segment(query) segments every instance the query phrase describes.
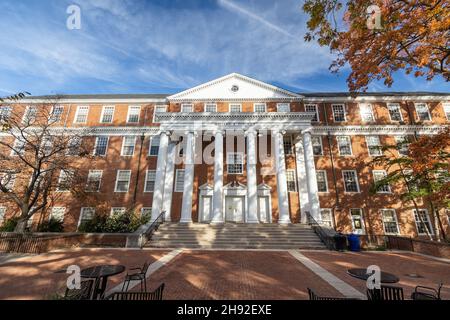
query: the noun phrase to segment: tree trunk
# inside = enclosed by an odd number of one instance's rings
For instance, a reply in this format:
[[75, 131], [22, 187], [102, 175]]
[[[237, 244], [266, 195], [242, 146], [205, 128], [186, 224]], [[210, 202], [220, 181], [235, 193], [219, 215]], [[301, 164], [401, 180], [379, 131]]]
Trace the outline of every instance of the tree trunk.
[[27, 220], [25, 217], [25, 219], [21, 217], [18, 222], [15, 228], [14, 232], [21, 233], [25, 233], [27, 225], [28, 218]]

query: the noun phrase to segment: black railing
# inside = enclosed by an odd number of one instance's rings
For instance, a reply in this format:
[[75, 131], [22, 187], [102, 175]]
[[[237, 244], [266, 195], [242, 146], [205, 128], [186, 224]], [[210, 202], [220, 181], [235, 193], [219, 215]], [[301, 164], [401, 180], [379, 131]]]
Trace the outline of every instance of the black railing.
[[335, 243], [335, 241], [332, 235], [328, 232], [313, 218], [309, 212], [306, 212], [307, 219], [308, 223], [316, 234], [329, 250], [336, 250]]
[[165, 216], [166, 212], [164, 211], [160, 213], [160, 214], [148, 227], [140, 236], [140, 247], [143, 248], [151, 239], [154, 233], [154, 232], [158, 230], [159, 226], [165, 222]]

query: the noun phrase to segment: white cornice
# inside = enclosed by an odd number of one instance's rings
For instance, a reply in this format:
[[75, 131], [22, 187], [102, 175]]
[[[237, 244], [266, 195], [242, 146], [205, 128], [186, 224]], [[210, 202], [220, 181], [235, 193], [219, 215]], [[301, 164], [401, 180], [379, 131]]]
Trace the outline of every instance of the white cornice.
[[160, 99], [137, 98], [127, 99], [123, 98], [109, 99], [94, 99], [90, 98], [80, 99], [42, 99], [26, 98], [19, 101], [15, 101], [5, 100], [4, 104], [139, 104], [162, 103], [167, 104], [168, 100], [164, 98]]
[[320, 102], [329, 103], [362, 102], [391, 102], [414, 101], [434, 101], [438, 102], [450, 100], [450, 96], [435, 95], [423, 96], [407, 95], [405, 96], [383, 96], [385, 97], [377, 96], [351, 97], [341, 97], [337, 96], [335, 97], [306, 97], [302, 100], [306, 103], [322, 103]]
[[313, 135], [326, 135], [329, 133], [332, 135], [396, 135], [415, 134], [415, 133], [420, 135], [425, 134], [436, 134], [448, 126], [444, 125], [431, 125], [427, 126], [415, 125], [370, 125], [372, 126], [363, 125], [359, 126], [355, 125], [356, 126], [314, 126], [311, 130]]

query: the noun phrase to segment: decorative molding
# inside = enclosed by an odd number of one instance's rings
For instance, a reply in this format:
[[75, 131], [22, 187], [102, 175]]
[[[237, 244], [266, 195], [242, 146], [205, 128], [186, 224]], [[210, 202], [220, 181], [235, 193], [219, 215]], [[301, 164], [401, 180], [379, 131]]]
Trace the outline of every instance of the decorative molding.
[[380, 102], [396, 102], [413, 101], [417, 102], [434, 101], [439, 102], [444, 101], [448, 101], [450, 98], [450, 96], [437, 95], [419, 96], [412, 94], [411, 95], [395, 96], [386, 96], [382, 97], [378, 96], [370, 96], [344, 97], [340, 96], [332, 97], [306, 97], [303, 99], [304, 103], [312, 104], [317, 103], [335, 103], [358, 102], [369, 102], [373, 103]]
[[353, 126], [316, 126], [311, 129], [312, 135], [326, 135], [329, 133], [332, 135], [403, 135], [412, 134], [416, 133], [420, 135], [423, 134], [436, 134], [447, 127], [449, 125], [431, 125], [427, 126], [415, 125], [373, 125], [369, 126], [365, 125], [355, 125]]

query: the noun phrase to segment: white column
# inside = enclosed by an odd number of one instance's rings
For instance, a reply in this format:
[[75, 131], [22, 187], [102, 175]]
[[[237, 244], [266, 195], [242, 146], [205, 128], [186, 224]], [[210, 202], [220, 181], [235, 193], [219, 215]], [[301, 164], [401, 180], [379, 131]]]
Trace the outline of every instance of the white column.
[[310, 206], [310, 212], [312, 216], [316, 221], [320, 221], [320, 207], [318, 193], [317, 180], [314, 159], [313, 148], [311, 138], [311, 133], [307, 131], [303, 133], [303, 145], [304, 149], [305, 165], [307, 181], [308, 191]]
[[224, 133], [221, 131], [216, 131], [215, 133], [214, 150], [215, 154], [214, 167], [214, 182], [213, 205], [213, 215], [211, 221], [213, 223], [221, 223], [224, 221], [223, 210], [223, 172], [224, 168], [223, 159], [223, 138]]
[[166, 212], [165, 218], [166, 222], [171, 220], [171, 212], [172, 198], [174, 179], [175, 156], [177, 148], [175, 143], [170, 143], [168, 147], [167, 164], [166, 166], [165, 181], [163, 197], [163, 201], [162, 210]]
[[257, 184], [256, 165], [257, 161], [256, 146], [256, 140], [257, 134], [252, 128], [246, 132], [247, 140], [247, 199], [246, 222], [249, 223], [259, 223], [257, 209]]
[[301, 215], [301, 223], [307, 223], [306, 212], [311, 212], [310, 204], [307, 181], [306, 172], [304, 152], [303, 144], [303, 140], [301, 135], [296, 137], [295, 144], [296, 160], [297, 176], [299, 191], [299, 196]]
[[166, 166], [167, 158], [167, 154], [169, 139], [168, 133], [164, 132], [160, 134], [160, 143], [158, 155], [155, 182], [155, 186], [153, 195], [152, 210], [152, 220], [156, 219], [162, 211], [162, 205], [164, 189], [165, 183], [164, 184], [165, 178]]
[[283, 142], [283, 136], [281, 132], [277, 131], [273, 131], [272, 134], [274, 138], [273, 140], [274, 144], [275, 156], [276, 167], [277, 183], [278, 201], [279, 215], [279, 223], [290, 223], [289, 208], [287, 187], [286, 170], [284, 149]]
[[192, 201], [193, 193], [194, 171], [195, 143], [194, 132], [186, 132], [186, 145], [184, 182], [181, 217], [180, 223], [192, 223]]

